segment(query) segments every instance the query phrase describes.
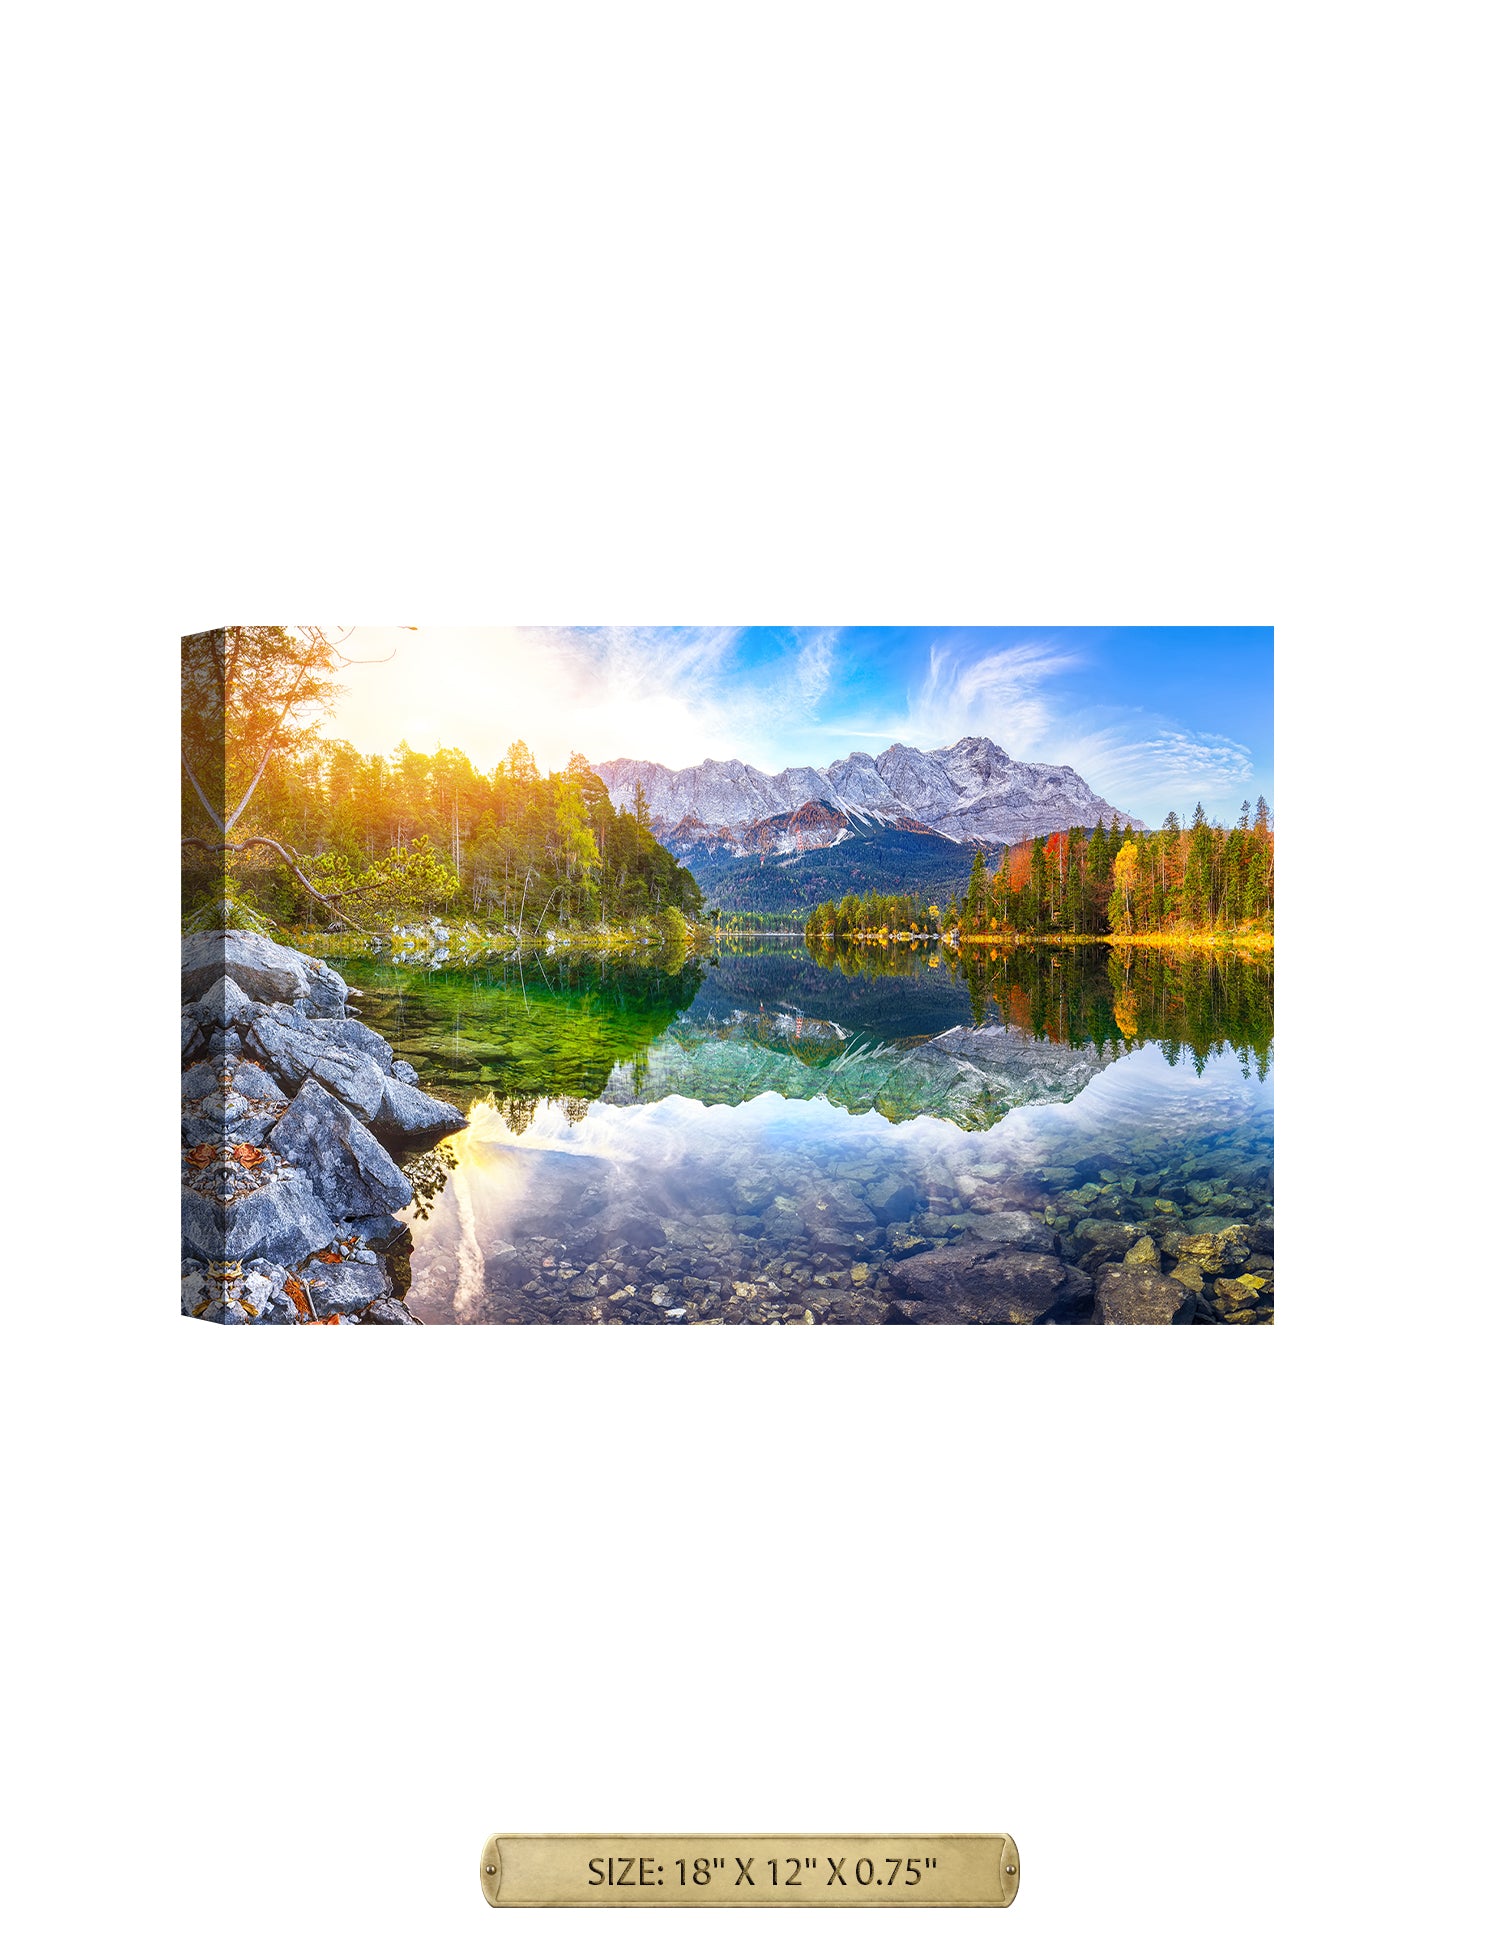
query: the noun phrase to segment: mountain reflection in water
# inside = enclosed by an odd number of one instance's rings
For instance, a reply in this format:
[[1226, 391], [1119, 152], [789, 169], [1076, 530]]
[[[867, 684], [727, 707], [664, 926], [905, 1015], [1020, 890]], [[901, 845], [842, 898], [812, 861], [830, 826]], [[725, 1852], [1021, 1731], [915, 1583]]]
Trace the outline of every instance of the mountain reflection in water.
[[427, 1321], [872, 1321], [930, 1317], [902, 1306], [915, 1255], [1019, 1236], [1089, 1273], [1124, 1262], [1174, 1274], [1194, 1319], [1268, 1318], [1272, 1288], [1270, 1250], [1272, 972], [1268, 958], [1090, 946], [936, 953], [858, 948], [835, 955], [780, 944], [700, 962], [531, 957], [436, 969], [341, 960], [367, 1021], [419, 1070], [423, 1086], [470, 1111], [469, 1128], [420, 1165], [409, 1303]]

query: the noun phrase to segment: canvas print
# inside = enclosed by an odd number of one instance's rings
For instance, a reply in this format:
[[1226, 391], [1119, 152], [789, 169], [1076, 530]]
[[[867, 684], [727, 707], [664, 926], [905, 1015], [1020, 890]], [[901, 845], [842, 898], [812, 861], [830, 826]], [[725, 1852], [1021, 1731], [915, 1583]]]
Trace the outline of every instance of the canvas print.
[[182, 1313], [201, 1322], [243, 1325], [1260, 1325], [1274, 1313], [1272, 635], [1270, 628], [495, 627], [227, 626], [183, 638]]

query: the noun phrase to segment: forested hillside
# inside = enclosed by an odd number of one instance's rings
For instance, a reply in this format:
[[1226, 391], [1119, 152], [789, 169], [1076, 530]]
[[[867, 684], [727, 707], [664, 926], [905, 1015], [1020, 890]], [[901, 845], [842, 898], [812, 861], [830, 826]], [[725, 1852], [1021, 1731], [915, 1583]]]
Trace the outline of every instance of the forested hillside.
[[858, 819], [840, 844], [762, 858], [735, 859], [731, 856], [698, 870], [706, 899], [726, 913], [765, 912], [806, 916], [818, 903], [840, 898], [851, 890], [857, 895], [907, 893], [944, 898], [961, 894], [967, 883], [972, 850], [935, 833], [915, 833]]
[[946, 879], [911, 893], [849, 893], [818, 905], [806, 926], [810, 940], [876, 934], [957, 932], [966, 937], [1029, 934], [1123, 935], [1159, 933], [1224, 933], [1273, 927], [1274, 847], [1269, 808], [1262, 797], [1253, 813], [1247, 801], [1234, 827], [1213, 825], [1198, 804], [1186, 829], [1172, 812], [1160, 830], [1149, 832], [1075, 828], [1002, 849], [992, 866], [977, 850], [961, 893]]
[[225, 910], [239, 921], [328, 926], [331, 916], [365, 928], [436, 913], [532, 932], [551, 927], [585, 929], [676, 916], [675, 928], [697, 915], [702, 901], [695, 881], [650, 834], [644, 802], [617, 812], [600, 780], [576, 754], [562, 771], [543, 774], [520, 738], [493, 772], [481, 772], [457, 749], [421, 754], [402, 742], [390, 756], [360, 754], [347, 742], [319, 735], [345, 660], [321, 631], [243, 627], [184, 639], [184, 914], [194, 926]]
[[396, 917], [414, 912], [473, 917], [532, 932], [550, 924], [575, 929], [621, 922], [674, 907], [693, 918], [702, 903], [695, 881], [652, 836], [642, 813], [616, 812], [602, 783], [576, 754], [562, 772], [541, 774], [526, 744], [518, 739], [492, 774], [481, 774], [462, 752], [415, 753], [403, 744], [390, 758], [363, 756], [342, 742], [321, 743], [310, 766], [268, 784], [261, 816], [268, 829], [291, 837], [317, 885], [349, 913]]

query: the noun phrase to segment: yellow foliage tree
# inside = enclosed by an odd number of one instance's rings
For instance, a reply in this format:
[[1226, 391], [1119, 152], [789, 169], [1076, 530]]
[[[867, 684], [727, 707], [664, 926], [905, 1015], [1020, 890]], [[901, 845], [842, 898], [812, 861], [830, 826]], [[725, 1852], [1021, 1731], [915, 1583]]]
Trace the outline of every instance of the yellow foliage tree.
[[1109, 905], [1109, 916], [1112, 932], [1132, 933], [1133, 929], [1133, 899], [1139, 876], [1139, 849], [1133, 841], [1127, 841], [1121, 847], [1115, 859], [1113, 871], [1113, 888]]

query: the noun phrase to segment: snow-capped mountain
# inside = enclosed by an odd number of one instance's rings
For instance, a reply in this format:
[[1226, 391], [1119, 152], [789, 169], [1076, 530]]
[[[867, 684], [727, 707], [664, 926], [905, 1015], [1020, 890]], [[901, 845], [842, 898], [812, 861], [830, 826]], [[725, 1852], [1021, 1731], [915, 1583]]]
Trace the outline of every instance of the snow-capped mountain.
[[1069, 766], [1016, 762], [986, 737], [971, 736], [929, 753], [896, 743], [876, 757], [858, 751], [823, 768], [793, 767], [771, 776], [739, 760], [710, 760], [676, 771], [650, 761], [617, 758], [594, 767], [618, 808], [632, 805], [637, 782], [644, 788], [654, 831], [674, 853], [707, 845], [742, 857], [799, 851], [837, 843], [848, 834], [850, 818], [992, 846], [1096, 821], [1141, 824], [1104, 800]]

